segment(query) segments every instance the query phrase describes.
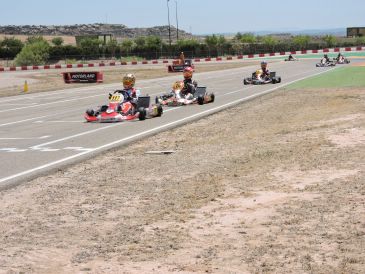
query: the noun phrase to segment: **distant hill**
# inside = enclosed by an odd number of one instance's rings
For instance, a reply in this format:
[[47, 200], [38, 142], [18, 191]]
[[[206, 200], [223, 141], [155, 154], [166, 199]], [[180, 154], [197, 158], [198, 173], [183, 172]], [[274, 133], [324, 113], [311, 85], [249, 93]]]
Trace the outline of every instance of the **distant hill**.
[[[274, 30], [252, 31], [240, 31], [241, 34], [246, 33], [253, 33], [253, 34], [261, 36], [266, 35], [300, 35], [321, 36], [327, 35], [342, 36], [346, 36], [346, 28], [335, 28], [331, 29], [318, 29], [296, 30]], [[237, 33], [215, 33], [219, 35], [229, 36], [233, 36]], [[208, 35], [212, 35], [210, 34], [205, 34]]]
[[[169, 38], [168, 26], [158, 26], [147, 28], [130, 28], [122, 24], [105, 24], [97, 23], [95, 24], [87, 24], [65, 25], [14, 25], [0, 26], [0, 34], [15, 35], [36, 35], [59, 36], [71, 36], [88, 35], [109, 34], [113, 34], [113, 36], [120, 38], [134, 38], [142, 36], [146, 36], [155, 35], [162, 38], [164, 40], [168, 40]], [[193, 35], [182, 30], [179, 30], [179, 38], [186, 38], [191, 37]], [[174, 42], [177, 29], [171, 25], [171, 37]]]

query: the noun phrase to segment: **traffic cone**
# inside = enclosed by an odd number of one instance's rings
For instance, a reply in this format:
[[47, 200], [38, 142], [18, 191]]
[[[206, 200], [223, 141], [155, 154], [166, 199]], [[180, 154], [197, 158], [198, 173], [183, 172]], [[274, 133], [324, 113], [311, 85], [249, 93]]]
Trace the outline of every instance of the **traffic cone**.
[[27, 81], [25, 80], [24, 86], [23, 89], [24, 92], [28, 92], [29, 89]]

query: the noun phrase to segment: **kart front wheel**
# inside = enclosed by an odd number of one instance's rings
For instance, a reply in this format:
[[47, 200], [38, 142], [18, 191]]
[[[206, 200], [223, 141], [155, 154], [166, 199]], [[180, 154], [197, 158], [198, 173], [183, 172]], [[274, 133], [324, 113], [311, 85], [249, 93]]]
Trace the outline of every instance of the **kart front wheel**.
[[204, 96], [200, 95], [197, 99], [197, 101], [199, 105], [203, 105], [204, 103]]
[[91, 116], [95, 116], [95, 111], [92, 109], [87, 109], [86, 112], [87, 115]]

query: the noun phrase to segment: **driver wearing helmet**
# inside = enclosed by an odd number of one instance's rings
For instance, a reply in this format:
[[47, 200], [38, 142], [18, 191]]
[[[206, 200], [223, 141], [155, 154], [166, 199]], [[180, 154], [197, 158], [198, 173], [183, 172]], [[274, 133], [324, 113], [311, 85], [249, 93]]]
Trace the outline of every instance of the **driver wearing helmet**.
[[193, 70], [194, 72], [193, 68], [189, 67], [185, 67], [183, 71], [184, 81], [183, 80], [184, 86], [182, 90], [181, 89], [181, 93], [187, 100], [189, 96], [189, 98], [193, 98], [193, 96], [195, 92], [196, 87], [196, 83], [192, 81]]
[[140, 91], [134, 88], [135, 83], [136, 79], [134, 75], [134, 74], [129, 73], [124, 76], [122, 81], [123, 83], [123, 89], [121, 90], [117, 90], [113, 93], [120, 93], [125, 97], [125, 101], [129, 101], [133, 104], [136, 104]]
[[267, 67], [268, 65], [267, 61], [262, 61], [261, 64], [261, 72], [262, 70], [261, 78], [266, 79], [270, 77], [270, 72]]
[[339, 52], [336, 59], [337, 59], [337, 61], [341, 63], [344, 62], [344, 58], [345, 59], [341, 52]]
[[327, 63], [331, 61], [330, 60], [327, 54], [324, 54], [324, 59], [325, 59]]

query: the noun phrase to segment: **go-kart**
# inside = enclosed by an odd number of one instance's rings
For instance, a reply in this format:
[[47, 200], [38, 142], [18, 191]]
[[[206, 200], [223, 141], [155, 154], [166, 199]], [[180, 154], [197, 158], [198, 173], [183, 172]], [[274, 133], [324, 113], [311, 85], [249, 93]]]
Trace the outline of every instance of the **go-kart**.
[[250, 85], [248, 84], [256, 85], [267, 84], [271, 83], [274, 84], [279, 83], [281, 82], [281, 78], [280, 76], [276, 76], [276, 72], [270, 72], [270, 74], [268, 77], [264, 78], [259, 78], [259, 80], [256, 76], [256, 72], [252, 73], [252, 77], [248, 77], [243, 79], [244, 86], [245, 85]]
[[197, 86], [196, 81], [194, 84], [194, 92], [187, 96], [181, 95], [181, 91], [184, 85], [182, 81], [178, 81], [174, 83], [173, 88], [170, 92], [156, 97], [155, 100], [156, 104], [160, 104], [166, 106], [180, 106], [193, 104], [197, 104], [202, 105], [208, 103], [214, 102], [215, 98], [214, 93], [207, 93], [207, 88], [203, 86]]
[[339, 58], [333, 58], [333, 61], [337, 63], [335, 64], [349, 64], [350, 62], [350, 60], [344, 57], [342, 58], [337, 59]]
[[84, 115], [87, 122], [117, 122], [137, 119], [141, 120], [145, 120], [147, 118], [159, 117], [163, 114], [163, 110], [161, 105], [155, 104], [150, 106], [150, 96], [139, 96], [135, 104], [130, 101], [125, 99], [129, 97], [125, 94], [121, 93], [115, 93], [113, 94], [109, 94], [109, 105], [103, 105], [95, 109], [88, 109]]
[[299, 61], [299, 59], [292, 56], [292, 58], [288, 57], [289, 58], [284, 59], [284, 61]]
[[316, 64], [316, 67], [329, 67], [336, 66], [336, 61], [331, 61], [331, 60], [329, 61], [321, 61], [321, 62]]
[[172, 65], [168, 65], [168, 72], [183, 72], [186, 67], [190, 67], [194, 69], [194, 64], [193, 64], [191, 59], [185, 59], [183, 64], [179, 64], [180, 60], [175, 60]]

